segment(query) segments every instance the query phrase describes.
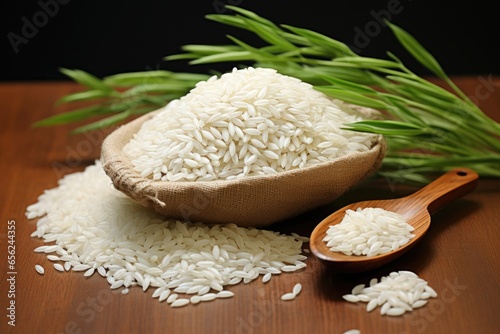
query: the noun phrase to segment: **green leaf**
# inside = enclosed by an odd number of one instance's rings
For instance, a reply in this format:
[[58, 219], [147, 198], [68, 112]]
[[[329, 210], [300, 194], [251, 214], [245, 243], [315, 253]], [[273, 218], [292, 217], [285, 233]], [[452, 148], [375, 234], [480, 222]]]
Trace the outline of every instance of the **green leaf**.
[[207, 55], [226, 52], [233, 51], [238, 51], [240, 48], [236, 46], [232, 45], [221, 45], [217, 46], [209, 45], [192, 44], [188, 45], [184, 45], [181, 50], [188, 52], [200, 55]]
[[205, 74], [195, 73], [174, 72], [171, 78], [173, 82], [184, 81], [186, 85], [194, 83], [194, 84], [199, 82], [200, 81], [208, 80], [212, 75]]
[[78, 92], [70, 94], [64, 96], [56, 102], [56, 104], [60, 104], [73, 102], [84, 101], [109, 97], [117, 94], [119, 93], [112, 91], [92, 90], [88, 90], [86, 91]]
[[197, 82], [208, 79], [211, 76], [204, 74], [192, 73], [174, 72], [159, 70], [153, 70], [155, 71], [134, 72], [118, 74], [106, 77], [103, 80], [108, 84], [121, 87], [127, 87], [148, 84], [174, 84], [194, 86]]
[[200, 57], [201, 55], [193, 53], [183, 53], [179, 54], [175, 54], [164, 57], [163, 60], [168, 61], [190, 60], [196, 59]]
[[[231, 15], [207, 15], [208, 19], [256, 34], [261, 40], [257, 47], [239, 36], [229, 37], [232, 41], [231, 45], [185, 45], [182, 54], [167, 56], [167, 60], [183, 60], [195, 64], [230, 62], [273, 68], [279, 72], [303, 80], [329, 96], [354, 104], [381, 110], [390, 120], [370, 120], [344, 125], [347, 130], [385, 134], [388, 146], [379, 175], [407, 182], [425, 182], [425, 174], [439, 172], [453, 164], [460, 163], [474, 168], [482, 174], [499, 177], [500, 143], [498, 132], [500, 125], [484, 114], [447, 76], [432, 55], [404, 30], [387, 22], [394, 35], [410, 54], [452, 88], [450, 92], [421, 78], [407, 68], [400, 59], [388, 52], [389, 59], [381, 59], [358, 56], [352, 52], [346, 44], [314, 31], [287, 25], [280, 26], [250, 11], [234, 6], [226, 6], [235, 13]], [[38, 126], [81, 120], [94, 115], [108, 114], [112, 116], [78, 128], [74, 132], [82, 132], [110, 126], [124, 120], [129, 116], [152, 111], [189, 91], [197, 82], [208, 79], [209, 75], [153, 71], [118, 74], [101, 80], [83, 71], [63, 69], [65, 74], [86, 87], [87, 91], [71, 94], [61, 101], [65, 102], [90, 100], [96, 105], [87, 110], [75, 111], [37, 122]], [[118, 87], [127, 87], [126, 91], [114, 89]], [[408, 152], [419, 152], [409, 157]], [[435, 160], [436, 155], [443, 160]], [[211, 71], [215, 75], [221, 74]]]
[[376, 133], [384, 135], [409, 136], [415, 136], [427, 133], [424, 128], [408, 123], [398, 121], [386, 120], [366, 120], [357, 122], [345, 124], [348, 130]]
[[305, 72], [312, 73], [318, 78], [324, 75], [329, 75], [346, 81], [350, 81], [354, 83], [369, 86], [374, 85], [373, 76], [366, 71], [358, 68], [348, 68], [332, 66], [311, 66], [309, 67], [305, 67], [304, 70]]
[[142, 84], [148, 82], [152, 80], [163, 80], [172, 76], [173, 74], [172, 72], [160, 70], [154, 70], [156, 71], [133, 72], [116, 74], [103, 78], [104, 82], [110, 85], [119, 86], [126, 86]]
[[61, 72], [75, 81], [85, 86], [94, 90], [111, 91], [112, 87], [108, 85], [104, 82], [98, 78], [84, 71], [80, 70], [72, 70], [64, 68], [61, 68], [60, 71]]
[[384, 98], [386, 101], [394, 106], [387, 109], [389, 113], [404, 121], [408, 123], [415, 124], [422, 127], [426, 126], [426, 123], [420, 118], [418, 113], [414, 110], [412, 110], [399, 100], [398, 98], [388, 94], [384, 94]]
[[283, 27], [299, 35], [304, 37], [308, 40], [314, 45], [318, 46], [325, 50], [332, 52], [334, 56], [343, 55], [354, 55], [353, 51], [345, 44], [319, 33], [306, 29], [291, 26], [287, 25], [283, 25]]
[[361, 94], [351, 91], [335, 88], [330, 87], [332, 86], [314, 86], [315, 89], [322, 92], [327, 95], [341, 100], [345, 102], [350, 103], [361, 106], [377, 109], [386, 110], [387, 106], [384, 102], [371, 98], [365, 96]]
[[211, 55], [199, 58], [190, 62], [190, 64], [201, 64], [221, 62], [245, 61], [248, 61], [253, 59], [251, 52], [247, 51], [237, 51], [233, 52], [229, 52], [218, 54]]
[[341, 57], [333, 60], [334, 62], [341, 63], [358, 66], [358, 67], [368, 69], [377, 70], [380, 68], [396, 68], [396, 69], [401, 67], [399, 63], [393, 61], [373, 58], [365, 57]]
[[280, 35], [279, 32], [281, 31], [265, 25], [256, 22], [248, 19], [244, 19], [247, 26], [252, 31], [265, 41], [273, 45], [281, 46], [285, 50], [293, 50], [298, 48]]
[[243, 29], [248, 30], [247, 26], [245, 25], [244, 20], [240, 17], [222, 14], [210, 14], [205, 16], [205, 18], [225, 25], [232, 26]]
[[132, 111], [128, 110], [123, 112], [122, 112], [103, 119], [92, 123], [90, 124], [79, 127], [73, 130], [72, 133], [76, 134], [109, 127], [118, 123], [124, 120], [130, 116]]
[[237, 6], [226, 5], [226, 9], [227, 8], [246, 17], [255, 21], [261, 24], [268, 26], [272, 28], [278, 29], [278, 27], [271, 21], [260, 16], [255, 13], [245, 9], [237, 7]]
[[341, 79], [337, 77], [329, 75], [323, 75], [322, 78], [327, 82], [335, 86], [339, 86], [343, 89], [362, 94], [375, 95], [379, 94], [378, 93], [377, 91], [370, 87], [365, 85], [355, 83], [351, 81], [347, 80]]
[[141, 96], [140, 100], [144, 103], [151, 104], [158, 106], [163, 106], [167, 104], [168, 102], [172, 100], [180, 97], [180, 94], [166, 94], [157, 96], [147, 95]]
[[457, 101], [457, 96], [446, 90], [434, 84], [422, 79], [418, 80], [412, 80], [404, 77], [396, 76], [387, 76], [387, 79], [391, 80], [400, 84], [403, 85], [412, 87], [417, 90], [434, 96], [449, 102], [453, 102]]
[[387, 21], [385, 22], [391, 29], [398, 40], [412, 56], [424, 66], [440, 78], [444, 79], [448, 77], [437, 61], [414, 37], [401, 28]]
[[74, 110], [55, 115], [36, 122], [32, 125], [35, 127], [39, 127], [56, 125], [63, 124], [80, 121], [106, 112], [106, 110], [103, 106], [97, 105]]
[[161, 93], [178, 92], [182, 93], [188, 91], [191, 85], [185, 85], [178, 83], [153, 83], [149, 84], [144, 84], [135, 86], [129, 89], [122, 93], [124, 97], [136, 95], [140, 94], [153, 93]]
[[258, 61], [265, 61], [267, 60], [278, 61], [280, 60], [280, 56], [274, 55], [266, 51], [266, 48], [257, 49], [231, 36], [228, 36], [231, 40], [242, 48], [242, 49], [247, 51], [253, 54], [253, 60]]

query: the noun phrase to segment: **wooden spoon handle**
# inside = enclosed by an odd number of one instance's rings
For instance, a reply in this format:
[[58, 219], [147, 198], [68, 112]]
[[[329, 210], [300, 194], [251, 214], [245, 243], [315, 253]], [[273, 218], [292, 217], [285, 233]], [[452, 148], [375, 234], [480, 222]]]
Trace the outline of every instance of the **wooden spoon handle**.
[[471, 191], [476, 187], [478, 180], [478, 174], [472, 170], [467, 168], [456, 168], [447, 172], [423, 188], [407, 197], [418, 204], [428, 208], [429, 213], [432, 213], [452, 201], [463, 196]]

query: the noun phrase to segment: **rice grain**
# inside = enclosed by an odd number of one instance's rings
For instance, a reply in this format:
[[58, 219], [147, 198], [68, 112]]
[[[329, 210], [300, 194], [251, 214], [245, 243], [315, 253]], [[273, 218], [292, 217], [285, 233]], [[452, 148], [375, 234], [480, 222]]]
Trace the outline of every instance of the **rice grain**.
[[248, 67], [200, 82], [186, 95], [169, 103], [150, 119], [143, 124], [141, 128], [123, 149], [138, 173], [151, 179], [174, 182], [183, 181], [198, 181], [227, 180], [254, 175], [275, 174], [280, 172], [309, 166], [336, 158], [352, 152], [368, 151], [377, 137], [372, 134], [342, 130], [344, 124], [361, 120], [353, 109], [338, 100], [333, 100], [299, 79], [279, 74], [273, 69]]
[[292, 292], [288, 293], [286, 293], [281, 296], [281, 300], [287, 301], [295, 299], [295, 294]]
[[357, 285], [352, 289], [352, 293], [343, 295], [343, 299], [352, 302], [367, 302], [366, 311], [370, 312], [380, 305], [380, 315], [399, 316], [414, 309], [427, 305], [427, 298], [437, 298], [437, 293], [431, 288], [426, 281], [418, 277], [415, 273], [408, 271], [399, 271], [397, 272], [392, 272], [387, 276], [381, 277], [379, 281], [376, 277], [371, 279], [368, 288], [361, 284]]
[[302, 290], [302, 285], [300, 283], [296, 283], [298, 284], [295, 284], [292, 291], [295, 296], [297, 296]]
[[171, 307], [181, 307], [189, 304], [190, 302], [190, 300], [185, 298], [180, 298], [178, 299], [177, 299], [170, 304]]
[[356, 210], [346, 210], [345, 216], [340, 223], [329, 227], [323, 240], [332, 252], [340, 252], [346, 255], [363, 256], [374, 256], [390, 252], [395, 250], [409, 242], [415, 235], [412, 233], [414, 228], [406, 222], [405, 218], [397, 213], [388, 211], [380, 208], [359, 208]]
[[56, 270], [62, 272], [66, 271], [65, 270], [64, 267], [60, 264], [58, 263], [56, 263], [53, 265]]
[[[154, 287], [153, 298], [172, 303], [180, 292], [199, 295], [202, 302], [221, 297], [228, 297], [233, 293], [224, 289], [227, 284], [249, 283], [262, 275], [282, 274], [285, 270], [292, 272], [304, 268], [307, 257], [301, 254], [305, 237], [286, 235], [276, 232], [253, 228], [243, 228], [233, 224], [221, 225], [209, 225], [198, 222], [183, 222], [167, 219], [143, 207], [113, 188], [110, 178], [105, 174], [99, 161], [89, 166], [82, 172], [67, 175], [60, 180], [58, 187], [44, 192], [39, 198], [36, 206], [36, 214], [39, 218], [34, 236], [55, 244], [37, 247], [35, 251], [51, 257], [55, 269], [62, 272], [67, 268], [89, 277], [96, 271], [105, 278], [112, 289], [122, 288], [127, 289], [137, 285], [143, 290]], [[75, 199], [67, 194], [78, 194], [77, 205]], [[33, 216], [35, 212], [28, 209], [27, 215]]]
[[44, 269], [41, 265], [37, 264], [35, 266], [35, 270], [41, 275], [45, 274], [44, 273]]

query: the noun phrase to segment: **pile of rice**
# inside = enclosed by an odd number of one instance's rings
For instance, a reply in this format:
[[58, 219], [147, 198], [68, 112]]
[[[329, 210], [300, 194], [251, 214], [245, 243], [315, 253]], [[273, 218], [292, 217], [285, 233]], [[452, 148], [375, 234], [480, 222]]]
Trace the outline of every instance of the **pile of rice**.
[[[102, 164], [98, 161], [81, 172], [68, 175], [61, 179], [57, 188], [47, 190], [38, 198], [38, 202], [28, 207], [26, 214], [29, 219], [39, 218], [33, 237], [43, 238], [48, 245], [38, 247], [35, 252], [45, 253], [57, 271], [82, 271], [86, 277], [97, 273], [106, 278], [112, 289], [122, 289], [122, 293], [128, 293], [130, 286], [140, 286], [145, 291], [150, 287], [155, 288], [153, 296], [176, 307], [233, 296], [232, 292], [225, 290], [226, 286], [241, 283], [248, 283], [263, 275], [267, 282], [272, 275], [296, 271], [306, 267], [306, 256], [302, 254], [302, 244], [309, 239], [295, 234], [290, 236], [271, 231], [227, 225], [208, 225], [201, 223], [189, 223], [173, 220], [167, 220], [138, 204], [113, 188], [111, 181], [104, 172]], [[39, 273], [44, 274], [43, 268], [36, 267]]]
[[143, 176], [154, 180], [175, 181], [207, 181], [277, 173], [329, 161], [350, 153], [368, 151], [376, 139], [376, 135], [342, 130], [344, 124], [361, 120], [357, 112], [341, 101], [331, 99], [308, 84], [295, 78], [279, 74], [274, 69], [250, 67], [224, 74], [219, 78], [215, 76], [206, 81], [198, 83], [188, 94], [177, 100], [171, 101], [152, 118], [144, 123], [134, 137], [124, 148], [124, 152], [132, 162], [135, 170]]
[[408, 243], [411, 239], [415, 237], [413, 226], [409, 225], [404, 217], [397, 213], [380, 208], [373, 208], [372, 207], [354, 210], [346, 210], [345, 215], [340, 223], [329, 227], [323, 240], [332, 252], [340, 252], [346, 255], [354, 255], [375, 256], [393, 251]]
[[350, 294], [343, 295], [343, 299], [353, 303], [362, 302], [367, 302], [366, 311], [370, 312], [380, 305], [380, 315], [400, 316], [407, 312], [410, 312], [427, 304], [429, 298], [436, 298], [437, 294], [435, 290], [427, 284], [429, 283], [421, 278], [414, 272], [405, 270], [391, 272], [389, 275], [381, 277], [380, 281], [376, 278], [371, 279], [368, 286], [361, 284], [355, 286], [352, 290]]

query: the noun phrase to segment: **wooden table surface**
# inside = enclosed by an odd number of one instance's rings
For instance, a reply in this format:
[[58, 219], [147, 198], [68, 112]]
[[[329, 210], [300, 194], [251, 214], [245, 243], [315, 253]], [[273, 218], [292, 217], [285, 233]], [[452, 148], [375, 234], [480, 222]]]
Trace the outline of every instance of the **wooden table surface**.
[[[88, 279], [78, 272], [61, 273], [50, 269], [50, 263], [43, 254], [33, 252], [34, 248], [43, 244], [42, 240], [29, 236], [35, 229], [36, 221], [25, 218], [25, 209], [46, 189], [54, 188], [62, 175], [79, 171], [99, 158], [100, 144], [106, 133], [100, 132], [84, 135], [69, 135], [70, 126], [31, 129], [32, 122], [66, 109], [53, 105], [61, 95], [80, 89], [75, 84], [64, 82], [40, 82], [36, 83], [0, 83], [1, 189], [1, 252], [0, 333], [313, 333], [340, 334], [349, 329], [360, 329], [362, 334], [381, 333], [500, 333], [500, 179], [480, 179], [477, 189], [434, 214], [431, 228], [424, 240], [396, 262], [366, 273], [344, 275], [332, 272], [311, 255], [306, 261], [307, 267], [303, 271], [276, 276], [266, 285], [258, 279], [250, 283], [229, 287], [236, 295], [232, 298], [174, 309], [150, 297], [152, 292], [134, 288], [127, 296], [110, 289], [108, 283], [97, 274]], [[424, 307], [399, 317], [380, 316], [378, 309], [367, 314], [364, 303], [355, 305], [340, 298], [357, 284], [403, 269], [414, 271], [434, 288], [439, 296]], [[380, 180], [362, 183], [331, 204], [268, 228], [280, 231], [309, 235], [317, 223], [340, 206], [357, 200], [400, 197], [416, 189]], [[455, 78], [456, 83], [489, 115], [500, 121], [500, 78], [485, 76]], [[8, 230], [15, 226], [15, 258], [14, 269], [7, 266]], [[280, 296], [298, 282], [302, 283], [303, 291], [293, 302], [280, 301]], [[34, 267], [38, 262], [47, 268], [44, 276], [37, 274]], [[15, 328], [8, 323], [15, 314]]]

